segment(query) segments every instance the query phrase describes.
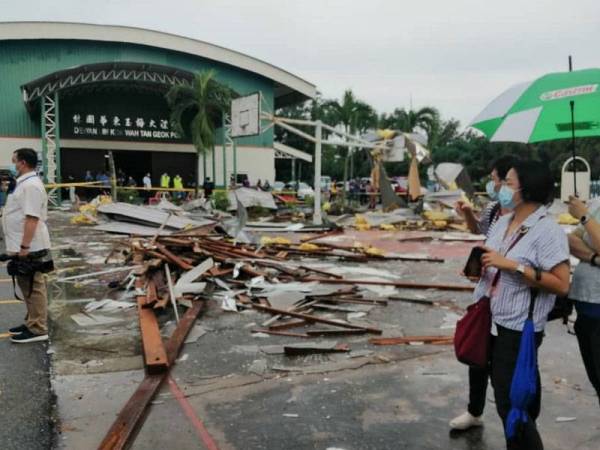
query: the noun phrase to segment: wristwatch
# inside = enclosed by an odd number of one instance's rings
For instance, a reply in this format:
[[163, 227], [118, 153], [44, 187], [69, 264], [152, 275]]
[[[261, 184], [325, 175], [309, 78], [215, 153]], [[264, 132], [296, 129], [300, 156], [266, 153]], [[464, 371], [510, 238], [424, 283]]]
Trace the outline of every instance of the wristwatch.
[[583, 215], [580, 220], [580, 222], [583, 226], [584, 225], [590, 220], [590, 217], [586, 215]]
[[523, 277], [525, 274], [525, 265], [523, 264], [518, 264], [517, 268], [516, 268], [515, 272], [521, 274]]

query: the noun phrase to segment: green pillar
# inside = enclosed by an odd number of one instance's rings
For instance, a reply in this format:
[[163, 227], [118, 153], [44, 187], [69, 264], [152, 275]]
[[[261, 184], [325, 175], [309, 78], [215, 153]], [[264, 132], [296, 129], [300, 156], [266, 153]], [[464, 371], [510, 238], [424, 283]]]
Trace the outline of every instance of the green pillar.
[[233, 142], [233, 167], [234, 179], [234, 183], [237, 183], [237, 145], [235, 139]]
[[[56, 170], [55, 177], [57, 183], [62, 183], [61, 158], [60, 136], [59, 113], [59, 95], [56, 91], [54, 95], [55, 107], [55, 143], [56, 147], [55, 150]], [[59, 189], [59, 202], [61, 199], [61, 194]]]
[[212, 180], [216, 188], [216, 148], [213, 144], [212, 155]]
[[223, 189], [227, 189], [228, 184], [227, 183], [227, 168], [226, 145], [226, 140], [227, 136], [226, 125], [226, 115], [227, 114], [223, 113], [222, 118], [222, 149], [223, 157], [222, 155], [223, 161]]

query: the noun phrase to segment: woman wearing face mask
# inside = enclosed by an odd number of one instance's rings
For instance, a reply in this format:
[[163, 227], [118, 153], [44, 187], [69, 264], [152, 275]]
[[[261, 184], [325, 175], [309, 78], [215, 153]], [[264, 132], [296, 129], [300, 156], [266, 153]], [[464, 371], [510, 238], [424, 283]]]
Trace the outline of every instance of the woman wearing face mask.
[[[500, 217], [510, 211], [501, 207], [498, 201], [498, 193], [508, 172], [515, 162], [514, 158], [510, 156], [503, 156], [493, 163], [490, 175], [491, 179], [486, 186], [487, 194], [491, 200], [482, 211], [480, 217], [476, 217], [470, 205], [460, 201], [456, 204], [456, 211], [465, 218], [467, 225], [472, 233], [488, 235], [489, 232]], [[450, 428], [454, 430], [464, 430], [474, 427], [483, 425], [482, 417], [485, 406], [490, 367], [485, 368], [469, 367], [468, 375], [469, 379], [469, 399], [467, 410], [450, 421]]]
[[[511, 407], [510, 394], [511, 385], [518, 354], [522, 331], [532, 302], [531, 287], [539, 290], [534, 302], [532, 319], [535, 331], [536, 352], [542, 341], [547, 316], [553, 307], [556, 295], [566, 295], [569, 289], [569, 250], [567, 236], [552, 218], [548, 216], [546, 204], [552, 199], [553, 180], [547, 165], [534, 161], [518, 161], [508, 172], [505, 185], [501, 187], [498, 198], [502, 207], [512, 211], [502, 216], [491, 230], [485, 245], [485, 252], [482, 257], [483, 273], [473, 296], [478, 299], [487, 294], [491, 296], [492, 329], [491, 376], [497, 410], [505, 426], [507, 417]], [[538, 370], [536, 396], [530, 403], [528, 409], [528, 419], [513, 439], [507, 441], [507, 448], [533, 450], [542, 449], [543, 445], [535, 424], [540, 411], [541, 389]], [[499, 276], [494, 288], [495, 275]]]

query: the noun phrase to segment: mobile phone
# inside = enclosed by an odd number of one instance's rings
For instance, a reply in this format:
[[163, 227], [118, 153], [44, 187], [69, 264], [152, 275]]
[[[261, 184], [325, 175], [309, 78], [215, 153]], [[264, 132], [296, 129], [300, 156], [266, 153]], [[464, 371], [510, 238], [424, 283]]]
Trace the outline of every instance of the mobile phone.
[[485, 251], [483, 247], [477, 246], [472, 248], [471, 252], [465, 266], [463, 270], [465, 276], [477, 278], [481, 277], [482, 267], [481, 258]]

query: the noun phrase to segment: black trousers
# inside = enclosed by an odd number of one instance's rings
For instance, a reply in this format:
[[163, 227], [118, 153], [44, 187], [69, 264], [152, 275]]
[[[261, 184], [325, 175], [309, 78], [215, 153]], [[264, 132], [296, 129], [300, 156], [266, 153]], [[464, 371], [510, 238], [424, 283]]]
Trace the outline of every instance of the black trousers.
[[[491, 359], [485, 368], [474, 367], [470, 366], [468, 374], [469, 378], [469, 397], [468, 412], [473, 416], [478, 417], [482, 415], [485, 407], [488, 382], [491, 372]], [[493, 351], [495, 337], [491, 336], [491, 354]]]
[[580, 351], [588, 377], [600, 400], [600, 319], [578, 314], [574, 328], [578, 340]]
[[[511, 407], [510, 390], [519, 350], [522, 333], [498, 326], [498, 335], [495, 339], [492, 351], [491, 372], [491, 379], [495, 397], [497, 411], [505, 427], [507, 417]], [[528, 409], [529, 419], [521, 428], [516, 437], [507, 442], [507, 450], [543, 450], [543, 445], [535, 423], [540, 413], [541, 401], [541, 385], [538, 368], [537, 375], [537, 393], [535, 398], [531, 403]], [[543, 332], [535, 333], [536, 355], [543, 338]]]

